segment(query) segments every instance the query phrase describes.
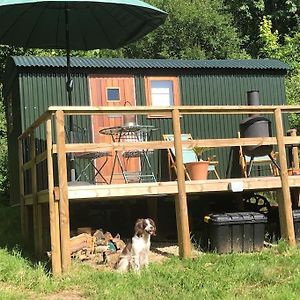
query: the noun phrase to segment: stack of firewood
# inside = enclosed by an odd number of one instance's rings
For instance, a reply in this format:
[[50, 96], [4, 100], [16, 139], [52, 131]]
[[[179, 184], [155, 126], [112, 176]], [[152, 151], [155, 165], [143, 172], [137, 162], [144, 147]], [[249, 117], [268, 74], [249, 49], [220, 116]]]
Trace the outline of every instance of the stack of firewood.
[[78, 229], [75, 235], [73, 232], [73, 236], [70, 240], [71, 257], [82, 261], [87, 260], [96, 259], [102, 263], [108, 263], [118, 255], [122, 251], [125, 246], [123, 239], [122, 241], [118, 233], [114, 238], [109, 231], [104, 233], [103, 230], [99, 229], [93, 232], [91, 228], [78, 228]]

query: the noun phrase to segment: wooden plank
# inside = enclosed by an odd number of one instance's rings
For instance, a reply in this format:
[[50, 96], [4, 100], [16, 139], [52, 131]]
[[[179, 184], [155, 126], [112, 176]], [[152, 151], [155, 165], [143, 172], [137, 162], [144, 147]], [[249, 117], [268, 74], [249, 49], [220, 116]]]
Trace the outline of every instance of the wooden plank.
[[[262, 113], [267, 114], [273, 114], [276, 108], [280, 108], [283, 112], [288, 113], [295, 112], [293, 113], [300, 112], [300, 105], [279, 105], [275, 106], [273, 105], [249, 106], [243, 105], [245, 106], [175, 106], [175, 108], [179, 110], [180, 114], [258, 114]], [[133, 107], [119, 106], [104, 107], [96, 106], [50, 106], [48, 109], [49, 112], [54, 113], [58, 110], [62, 110], [67, 115], [71, 114], [76, 115], [86, 115], [106, 113], [113, 114], [113, 113], [120, 114], [151, 114], [155, 113], [164, 114], [170, 114], [174, 108], [170, 107], [160, 107], [138, 106]]]
[[38, 155], [37, 154], [35, 158], [30, 160], [23, 164], [23, 171], [30, 169], [36, 165], [37, 164], [43, 161], [47, 158], [47, 154], [45, 150], [44, 152]]
[[275, 111], [275, 115], [276, 135], [278, 143], [278, 147], [280, 164], [281, 168], [280, 173], [282, 188], [282, 197], [279, 198], [279, 212], [280, 220], [281, 236], [286, 239], [290, 246], [296, 246], [295, 234], [294, 230], [292, 210], [292, 207], [290, 191], [288, 176], [288, 172], [285, 147], [283, 139], [284, 133], [282, 121], [282, 116], [281, 111], [278, 107]]
[[52, 114], [52, 112], [48, 110], [48, 111], [45, 112], [32, 123], [32, 125], [25, 130], [19, 137], [19, 139], [23, 139], [28, 136], [29, 136], [32, 131], [38, 127], [50, 117], [48, 116]]
[[177, 180], [178, 188], [178, 194], [175, 195], [175, 200], [176, 218], [178, 235], [179, 251], [179, 256], [183, 258], [187, 258], [191, 256], [191, 246], [189, 228], [189, 224], [187, 203], [187, 199], [185, 185], [185, 174], [183, 161], [182, 146], [179, 109], [175, 109], [172, 111], [172, 115], [174, 138], [174, 143], [176, 155]]
[[29, 232], [28, 213], [28, 209], [25, 205], [24, 190], [24, 182], [23, 161], [23, 147], [22, 143], [23, 141], [19, 139], [18, 142], [18, 151], [19, 171], [19, 177], [20, 197], [20, 207], [21, 223], [22, 237], [23, 241], [27, 244], [29, 243]]
[[54, 175], [53, 170], [52, 147], [52, 132], [51, 119], [46, 120], [46, 141], [47, 147], [46, 151], [47, 155], [47, 160], [48, 182], [48, 190], [49, 212], [50, 231], [51, 247], [51, 254], [52, 272], [54, 276], [60, 275], [62, 270], [61, 259], [61, 253], [60, 249], [61, 247], [60, 242], [60, 238], [59, 231], [60, 233], [59, 222], [59, 213], [57, 207], [59, 203], [55, 203], [54, 194]]
[[[299, 171], [299, 155], [298, 146], [294, 144], [292, 146], [292, 168], [297, 171]], [[292, 207], [298, 208], [300, 205], [300, 190], [299, 188], [295, 188], [291, 191], [292, 203]], [[288, 129], [288, 134], [293, 137], [296, 137], [297, 135], [297, 130], [295, 129], [290, 129], [289, 131]]]
[[63, 111], [57, 111], [55, 115], [56, 127], [57, 143], [57, 147], [58, 153], [57, 153], [59, 185], [59, 193], [60, 197], [59, 202], [59, 211], [60, 229], [61, 251], [61, 256], [62, 272], [66, 272], [69, 268], [71, 263], [70, 246], [70, 234], [69, 211], [68, 193], [67, 176], [67, 167], [65, 145], [64, 117]]
[[[299, 153], [297, 143], [291, 143], [293, 144], [292, 149], [292, 154], [293, 160], [292, 164], [294, 169], [299, 169]], [[288, 134], [292, 137], [297, 137], [297, 130], [295, 129], [290, 129], [288, 132]]]
[[[40, 213], [41, 213], [37, 199], [37, 173], [36, 166], [34, 163], [31, 168], [31, 188], [32, 192], [33, 208], [33, 224], [34, 246], [34, 250], [36, 257], [40, 258], [41, 257], [42, 249], [42, 227]], [[31, 161], [35, 161], [36, 152], [35, 143], [35, 135], [33, 129], [30, 135], [30, 155]]]
[[[98, 152], [99, 150], [108, 151], [126, 151], [132, 149], [152, 149], [156, 150], [161, 149], [166, 149], [174, 147], [174, 143], [167, 141], [153, 141], [149, 142], [134, 142], [134, 144], [129, 142], [122, 142], [118, 143], [114, 142], [110, 143], [92, 143], [70, 144], [66, 144], [66, 153], [74, 152], [72, 153], [91, 152]], [[182, 144], [185, 148], [194, 148], [195, 146], [208, 147], [231, 147], [236, 146], [267, 145], [276, 145], [278, 140], [274, 137], [257, 137], [255, 138], [239, 138], [217, 139], [209, 139], [199, 140], [183, 141]], [[284, 144], [300, 144], [300, 136], [295, 137], [284, 137]], [[57, 146], [53, 144], [53, 153], [57, 153]], [[26, 163], [27, 165], [30, 161]]]
[[37, 155], [36, 154], [36, 158], [35, 160], [36, 164], [38, 164], [47, 159], [47, 151], [45, 151], [41, 153]]
[[34, 164], [35, 166], [35, 162], [34, 160], [31, 160], [27, 161], [27, 162], [23, 164], [22, 171], [25, 171], [30, 169], [33, 168]]
[[[151, 196], [155, 196], [174, 195], [178, 193], [177, 181], [171, 181], [167, 182], [145, 183], [116, 184], [106, 185], [87, 185], [69, 186], [68, 189], [69, 200], [82, 200], [99, 198], [99, 200], [119, 200], [123, 198], [130, 201], [130, 197]], [[227, 192], [231, 192], [230, 185], [233, 182], [242, 182], [244, 191], [264, 191], [281, 189], [281, 181], [280, 177], [273, 177], [258, 177], [227, 179], [194, 180], [185, 182], [186, 188], [186, 192], [195, 194], [216, 192], [218, 193]], [[289, 176], [289, 186], [295, 188], [300, 186], [300, 176]], [[44, 195], [44, 190], [40, 197], [40, 203], [47, 203], [48, 199]], [[31, 195], [25, 195], [25, 205], [30, 205], [31, 201]], [[54, 188], [55, 199], [59, 201], [59, 191], [58, 186]]]
[[[49, 193], [48, 190], [49, 189], [37, 192], [37, 197], [39, 205], [40, 204], [47, 203], [49, 202], [48, 193]], [[24, 196], [24, 202], [25, 206], [28, 206], [33, 205], [33, 198], [32, 194], [28, 194]]]

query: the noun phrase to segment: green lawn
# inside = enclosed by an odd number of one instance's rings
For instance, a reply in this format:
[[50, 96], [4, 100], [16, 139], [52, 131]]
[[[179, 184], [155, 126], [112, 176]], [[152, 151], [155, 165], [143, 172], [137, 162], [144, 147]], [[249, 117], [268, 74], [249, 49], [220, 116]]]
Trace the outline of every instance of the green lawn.
[[[262, 299], [300, 299], [300, 251], [296, 249], [289, 249], [283, 242], [271, 249], [264, 249], [261, 253], [247, 254], [230, 254], [226, 255], [210, 254], [201, 254], [196, 259], [183, 260], [172, 258], [162, 263], [151, 264], [149, 269], [142, 271], [140, 275], [131, 273], [125, 274], [118, 274], [114, 272], [100, 271], [78, 263], [74, 263], [69, 273], [59, 278], [53, 278], [48, 274], [44, 265], [40, 264], [34, 264], [23, 256], [21, 250], [16, 250], [11, 247], [13, 242], [12, 233], [15, 238], [20, 237], [15, 233], [18, 219], [11, 217], [15, 214], [14, 209], [9, 209], [1, 206], [0, 233], [1, 244], [0, 253], [0, 299], [111, 299]], [[4, 246], [7, 239], [8, 248]]]

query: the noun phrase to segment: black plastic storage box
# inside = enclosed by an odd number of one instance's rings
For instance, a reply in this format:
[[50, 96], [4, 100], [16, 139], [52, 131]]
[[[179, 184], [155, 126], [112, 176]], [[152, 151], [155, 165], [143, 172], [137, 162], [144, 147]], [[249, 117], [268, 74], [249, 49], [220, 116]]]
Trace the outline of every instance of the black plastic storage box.
[[267, 221], [267, 217], [260, 213], [254, 212], [236, 212], [234, 213], [212, 214], [203, 218], [208, 225], [208, 250], [217, 252], [218, 253], [243, 252], [252, 252], [261, 250], [263, 247], [265, 231], [265, 224]]
[[294, 226], [296, 242], [299, 243], [300, 243], [300, 211], [299, 209], [297, 210], [293, 210], [293, 214]]

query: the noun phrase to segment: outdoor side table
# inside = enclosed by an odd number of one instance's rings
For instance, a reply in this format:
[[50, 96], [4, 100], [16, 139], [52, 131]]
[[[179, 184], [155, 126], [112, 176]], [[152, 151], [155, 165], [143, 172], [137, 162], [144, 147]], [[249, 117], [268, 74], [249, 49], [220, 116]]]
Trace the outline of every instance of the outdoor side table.
[[[156, 182], [156, 178], [154, 174], [152, 165], [149, 156], [153, 152], [148, 149], [131, 149], [133, 150], [119, 151], [115, 151], [110, 179], [108, 183], [112, 183], [113, 177], [116, 175], [115, 170], [117, 163], [119, 166], [121, 171], [121, 175], [123, 176], [125, 183], [140, 182]], [[112, 127], [104, 128], [99, 131], [100, 134], [109, 135], [111, 136], [113, 142], [141, 142], [149, 140], [153, 131], [157, 130], [157, 128], [151, 125], [139, 125], [136, 124], [132, 125], [124, 125]], [[140, 165], [138, 170], [134, 171], [129, 171], [124, 163], [125, 160], [128, 161], [132, 158], [137, 158], [135, 157], [140, 157]]]

